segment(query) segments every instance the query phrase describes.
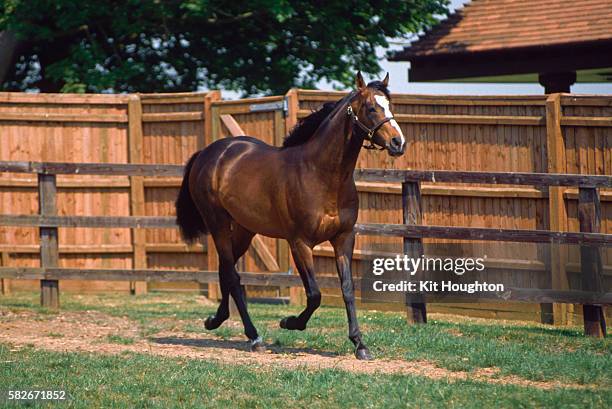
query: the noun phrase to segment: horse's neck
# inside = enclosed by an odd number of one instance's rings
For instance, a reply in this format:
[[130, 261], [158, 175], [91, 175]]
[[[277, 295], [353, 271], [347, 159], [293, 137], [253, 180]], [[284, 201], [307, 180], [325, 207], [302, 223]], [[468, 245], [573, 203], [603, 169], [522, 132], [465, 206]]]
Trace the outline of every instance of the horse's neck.
[[353, 135], [353, 129], [352, 125], [349, 121], [344, 109], [341, 109], [321, 125], [310, 141], [306, 143], [304, 151], [305, 159], [308, 162], [316, 169], [320, 171], [324, 174], [323, 179], [333, 182], [351, 180], [356, 164], [361, 147], [361, 141]]

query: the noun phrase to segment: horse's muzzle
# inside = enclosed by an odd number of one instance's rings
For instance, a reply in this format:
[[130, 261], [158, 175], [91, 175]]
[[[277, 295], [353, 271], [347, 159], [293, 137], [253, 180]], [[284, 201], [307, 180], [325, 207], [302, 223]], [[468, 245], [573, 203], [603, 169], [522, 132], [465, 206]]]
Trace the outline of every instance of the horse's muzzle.
[[389, 146], [387, 149], [389, 155], [393, 157], [398, 157], [403, 155], [405, 151], [405, 149], [403, 148], [396, 148]]
[[387, 144], [387, 149], [389, 153], [389, 155], [395, 157], [403, 155], [405, 151], [405, 144], [403, 144], [401, 139], [397, 137], [393, 137], [395, 138], [392, 138], [389, 144]]

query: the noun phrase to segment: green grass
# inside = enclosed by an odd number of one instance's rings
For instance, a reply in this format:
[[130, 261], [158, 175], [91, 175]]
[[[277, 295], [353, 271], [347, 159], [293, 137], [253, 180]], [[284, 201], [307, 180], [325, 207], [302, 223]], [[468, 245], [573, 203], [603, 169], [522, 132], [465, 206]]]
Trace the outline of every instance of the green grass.
[[[554, 381], [594, 385], [600, 390], [592, 397], [599, 400], [582, 402], [596, 404], [606, 397], [609, 404], [612, 385], [612, 344], [609, 339], [595, 339], [583, 337], [581, 327], [557, 328], [531, 324], [475, 320], [453, 322], [443, 318], [431, 320], [426, 326], [407, 326], [402, 313], [366, 311], [362, 309], [359, 315], [365, 341], [377, 358], [419, 360], [424, 359], [451, 370], [471, 371], [479, 368], [496, 367], [501, 375], [515, 375], [529, 380]], [[205, 332], [201, 320], [216, 310], [216, 305], [203, 305], [196, 302], [197, 296], [188, 294], [151, 294], [143, 296], [111, 295], [96, 295], [78, 296], [63, 293], [62, 298], [62, 309], [66, 311], [96, 310], [115, 316], [127, 317], [137, 322], [140, 327], [140, 337], [154, 337], [159, 331], [174, 330], [194, 333]], [[338, 354], [352, 354], [352, 346], [346, 337], [347, 329], [345, 311], [340, 308], [322, 308], [316, 312], [306, 331], [299, 332], [280, 330], [277, 322], [286, 315], [298, 313], [301, 308], [289, 306], [250, 304], [249, 308], [255, 324], [267, 343], [285, 347], [308, 348]], [[469, 405], [446, 383], [411, 378], [387, 376], [384, 381], [394, 394], [402, 390], [417, 392], [416, 386], [426, 384], [431, 400], [436, 393], [441, 397], [456, 397], [458, 403]], [[0, 308], [14, 310], [33, 310], [45, 314], [51, 314], [38, 306], [37, 294], [19, 293], [8, 297], [0, 297]], [[301, 375], [280, 371], [266, 373], [266, 382], [274, 380], [287, 385]], [[222, 340], [242, 335], [242, 327], [225, 325], [215, 332]], [[482, 387], [495, 395], [499, 393], [505, 399], [520, 389], [487, 385]], [[317, 379], [341, 378], [352, 375], [324, 371], [316, 374]], [[586, 391], [574, 391], [567, 404], [591, 395]], [[460, 383], [467, 390], [474, 390], [479, 383]], [[334, 397], [357, 392], [351, 389], [342, 389]], [[160, 358], [131, 357], [139, 363]], [[378, 387], [364, 381], [370, 393]], [[234, 367], [227, 375], [231, 378], [233, 371], [252, 372]], [[538, 396], [541, 392], [529, 391], [524, 396]], [[104, 363], [114, 358], [90, 358]], [[174, 365], [208, 365], [203, 363], [184, 363]], [[213, 366], [206, 370], [225, 372]], [[527, 406], [534, 405], [536, 401], [525, 400]], [[321, 385], [311, 385], [312, 390], [324, 387]], [[246, 395], [258, 392], [249, 388]], [[556, 391], [554, 400], [561, 397]]]
[[612, 402], [609, 389], [596, 391], [561, 389], [549, 391], [513, 386], [493, 385], [469, 381], [449, 381], [397, 375], [360, 375], [334, 370], [309, 371], [303, 370], [268, 369], [252, 366], [221, 365], [199, 360], [174, 359], [128, 353], [116, 356], [72, 353], [54, 353], [25, 349], [16, 352], [0, 345], [0, 383], [3, 389], [64, 389], [71, 399], [56, 406], [72, 408], [113, 407], [179, 407], [236, 408], [249, 407], [272, 408], [325, 408], [432, 407], [447, 408], [553, 407], [558, 408], [609, 407]]
[[134, 338], [121, 336], [122, 335], [111, 334], [106, 337], [106, 341], [110, 343], [116, 344], [127, 345], [131, 345], [135, 343], [135, 339]]

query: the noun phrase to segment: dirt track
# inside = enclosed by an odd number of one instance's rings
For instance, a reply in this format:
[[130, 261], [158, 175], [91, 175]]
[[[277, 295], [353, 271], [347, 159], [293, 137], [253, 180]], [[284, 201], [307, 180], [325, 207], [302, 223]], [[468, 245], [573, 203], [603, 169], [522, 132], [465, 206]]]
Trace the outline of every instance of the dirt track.
[[[113, 317], [99, 312], [90, 311], [77, 313], [65, 312], [52, 316], [26, 312], [14, 313], [0, 310], [0, 342], [12, 345], [16, 348], [28, 346], [52, 351], [81, 352], [116, 354], [128, 351], [170, 357], [181, 357], [214, 361], [221, 363], [255, 365], [264, 369], [272, 367], [318, 369], [336, 369], [358, 373], [403, 374], [426, 377], [431, 379], [472, 380], [497, 384], [509, 384], [543, 389], [562, 388], [586, 389], [591, 386], [570, 383], [531, 381], [514, 376], [501, 376], [496, 368], [484, 368], [474, 372], [456, 372], [437, 367], [433, 363], [426, 361], [376, 360], [369, 362], [356, 361], [352, 356], [343, 356], [312, 350], [270, 346], [265, 353], [250, 353], [243, 338], [224, 340], [211, 333], [188, 333], [173, 331], [160, 332], [147, 338], [142, 337], [137, 323], [124, 318]], [[129, 344], [113, 343], [108, 340], [113, 336], [119, 336], [134, 342]]]

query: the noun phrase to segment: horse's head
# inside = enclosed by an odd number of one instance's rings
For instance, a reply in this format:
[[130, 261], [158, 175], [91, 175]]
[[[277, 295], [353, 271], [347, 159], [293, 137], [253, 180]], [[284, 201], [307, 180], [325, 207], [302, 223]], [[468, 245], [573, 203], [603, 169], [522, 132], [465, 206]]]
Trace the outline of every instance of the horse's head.
[[395, 120], [391, 108], [391, 104], [389, 92], [387, 88], [389, 79], [389, 74], [381, 81], [374, 81], [366, 85], [360, 71], [356, 76], [357, 96], [349, 105], [347, 113], [358, 128], [360, 128], [365, 134], [365, 139], [370, 142], [369, 148], [377, 147], [381, 150], [387, 150], [390, 156], [399, 156], [404, 153], [406, 141], [399, 125]]

